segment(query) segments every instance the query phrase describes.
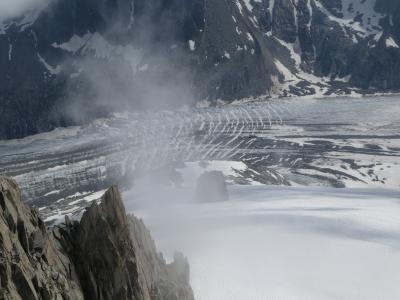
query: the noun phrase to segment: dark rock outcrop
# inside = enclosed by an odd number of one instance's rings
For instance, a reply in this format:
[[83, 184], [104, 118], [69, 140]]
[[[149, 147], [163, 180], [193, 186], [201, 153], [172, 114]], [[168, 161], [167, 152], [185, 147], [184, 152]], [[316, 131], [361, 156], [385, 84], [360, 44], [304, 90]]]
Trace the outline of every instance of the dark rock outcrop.
[[100, 204], [93, 204], [84, 214], [80, 222], [72, 222], [67, 218], [64, 226], [47, 229], [36, 210], [30, 210], [21, 202], [19, 189], [14, 181], [1, 177], [0, 182], [0, 299], [72, 299], [134, 299], [179, 300], [194, 299], [189, 283], [189, 267], [187, 261], [181, 254], [177, 254], [173, 263], [167, 265], [156, 249], [149, 232], [140, 220], [126, 214], [117, 188], [113, 187], [106, 192]]

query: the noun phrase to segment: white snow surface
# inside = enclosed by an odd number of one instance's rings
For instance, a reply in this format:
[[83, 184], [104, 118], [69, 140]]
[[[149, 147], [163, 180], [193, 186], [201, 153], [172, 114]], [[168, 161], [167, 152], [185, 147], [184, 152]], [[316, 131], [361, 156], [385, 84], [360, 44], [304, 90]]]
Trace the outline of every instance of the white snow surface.
[[399, 48], [399, 46], [392, 37], [388, 37], [385, 42], [386, 46], [386, 47], [391, 48], [389, 47], [395, 48]]
[[189, 40], [189, 46], [191, 51], [195, 51], [196, 49], [195, 41], [191, 40]]
[[[39, 60], [43, 65], [49, 72], [50, 74], [55, 75], [61, 72], [62, 68], [61, 66], [56, 66], [54, 67], [49, 64], [38, 52], [37, 55], [37, 56]], [[11, 54], [10, 57], [11, 59]]]
[[[331, 20], [337, 22], [343, 29], [347, 29], [354, 30], [358, 34], [364, 37], [372, 34], [374, 35], [379, 34], [382, 30], [379, 24], [380, 20], [386, 15], [378, 13], [374, 10], [376, 0], [369, 0], [365, 1], [359, 0], [342, 0], [342, 9], [336, 12], [343, 14], [343, 17], [337, 17], [330, 13], [323, 5], [320, 0], [313, 1], [319, 9]], [[360, 17], [361, 21], [355, 21], [356, 17]]]
[[136, 70], [142, 56], [139, 50], [130, 45], [124, 46], [116, 46], [109, 43], [103, 36], [98, 33], [88, 33], [82, 36], [75, 35], [67, 42], [60, 44], [54, 43], [52, 46], [56, 48], [59, 48], [72, 53], [80, 52], [81, 54], [85, 54], [89, 53], [93, 54], [96, 58], [103, 59], [111, 60], [117, 58], [123, 58], [129, 62], [132, 68], [132, 70]]
[[243, 0], [245, 5], [246, 5], [246, 7], [251, 13], [253, 10], [253, 5], [252, 5], [250, 0]]
[[179, 249], [188, 257], [191, 269], [191, 282], [196, 298], [201, 300], [270, 299], [398, 299], [400, 295], [399, 279], [400, 270], [400, 191], [392, 190], [270, 187], [262, 186], [229, 186], [230, 201], [218, 203], [194, 203], [191, 189], [160, 188], [150, 184], [147, 188], [134, 189], [124, 194], [127, 209], [143, 219], [152, 232], [160, 250], [168, 257], [172, 257], [174, 250]]

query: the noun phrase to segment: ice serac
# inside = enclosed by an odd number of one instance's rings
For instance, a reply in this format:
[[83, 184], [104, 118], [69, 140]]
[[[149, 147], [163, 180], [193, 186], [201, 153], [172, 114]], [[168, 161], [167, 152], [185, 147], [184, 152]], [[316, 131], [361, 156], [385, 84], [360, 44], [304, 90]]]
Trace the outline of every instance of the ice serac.
[[100, 204], [93, 204], [84, 214], [80, 222], [72, 222], [67, 219], [65, 225], [51, 229], [47, 229], [36, 210], [30, 210], [22, 203], [18, 186], [13, 180], [0, 177], [0, 299], [118, 299], [153, 299], [180, 300], [193, 299], [193, 294], [189, 284], [189, 267], [187, 261], [181, 254], [176, 254], [174, 262], [168, 265], [157, 251], [149, 232], [140, 220], [126, 215], [118, 189], [114, 186], [106, 192]]

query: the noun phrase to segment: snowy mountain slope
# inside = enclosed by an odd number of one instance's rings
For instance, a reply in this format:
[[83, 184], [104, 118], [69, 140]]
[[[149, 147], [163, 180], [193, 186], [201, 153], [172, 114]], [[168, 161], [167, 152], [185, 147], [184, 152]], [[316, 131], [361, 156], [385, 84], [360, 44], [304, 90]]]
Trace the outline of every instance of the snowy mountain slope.
[[312, 95], [387, 92], [400, 90], [400, 5], [392, 1], [378, 0], [337, 0], [237, 0], [233, 1], [203, 0], [188, 1], [178, 0], [122, 0], [114, 1], [72, 0], [58, 0], [47, 3], [18, 17], [0, 21], [0, 138], [19, 137], [51, 129], [55, 127], [85, 122], [94, 117], [104, 116], [111, 111], [186, 104], [205, 99], [213, 102], [219, 99], [229, 101], [252, 96], [265, 95], [273, 97], [296, 95]]

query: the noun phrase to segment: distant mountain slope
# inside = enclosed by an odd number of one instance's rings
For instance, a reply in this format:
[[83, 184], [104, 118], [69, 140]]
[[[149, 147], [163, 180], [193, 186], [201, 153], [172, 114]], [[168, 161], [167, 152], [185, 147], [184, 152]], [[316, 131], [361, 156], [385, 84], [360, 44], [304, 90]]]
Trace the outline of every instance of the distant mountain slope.
[[194, 0], [55, 0], [22, 16], [4, 21], [0, 25], [0, 138], [20, 137], [61, 126], [87, 121], [87, 119], [106, 115], [109, 111], [183, 104], [205, 99], [212, 101], [219, 99], [229, 101], [240, 98], [263, 95], [272, 96], [341, 94], [354, 92], [387, 92], [400, 89], [400, 2], [387, 0]]

